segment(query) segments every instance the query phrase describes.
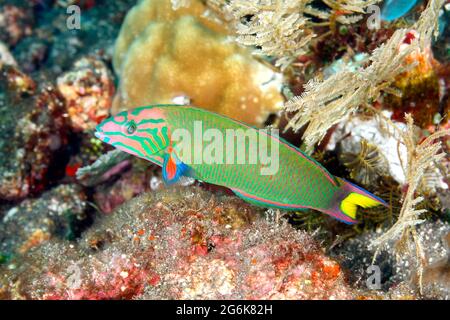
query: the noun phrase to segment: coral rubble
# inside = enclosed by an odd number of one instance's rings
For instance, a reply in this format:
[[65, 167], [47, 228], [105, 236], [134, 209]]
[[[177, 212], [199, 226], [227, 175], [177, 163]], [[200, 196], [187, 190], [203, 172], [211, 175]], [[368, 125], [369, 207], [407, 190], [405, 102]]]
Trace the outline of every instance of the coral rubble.
[[122, 298], [217, 299], [229, 298], [264, 299], [334, 299], [353, 298], [355, 293], [345, 283], [344, 276], [339, 264], [324, 255], [320, 247], [309, 234], [295, 230], [284, 222], [277, 224], [267, 222], [260, 211], [235, 198], [217, 196], [197, 188], [171, 189], [156, 193], [146, 193], [122, 206], [113, 214], [100, 219], [76, 244], [53, 241], [31, 251], [18, 261], [10, 261], [11, 266], [2, 272], [2, 295], [11, 298], [56, 299], [118, 299]]

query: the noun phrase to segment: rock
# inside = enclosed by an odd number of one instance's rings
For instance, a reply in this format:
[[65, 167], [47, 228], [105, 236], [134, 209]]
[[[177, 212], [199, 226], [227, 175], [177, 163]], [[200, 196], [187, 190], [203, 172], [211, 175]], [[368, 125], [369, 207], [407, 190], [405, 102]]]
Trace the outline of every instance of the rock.
[[195, 187], [185, 188], [173, 188], [145, 194], [126, 203], [111, 215], [105, 216], [84, 234], [79, 243], [57, 242], [53, 241], [31, 251], [20, 260], [9, 262], [0, 272], [3, 276], [0, 281], [3, 285], [1, 298], [56, 299], [215, 299], [341, 299], [355, 297], [354, 293], [345, 283], [343, 273], [338, 263], [325, 255], [319, 245], [308, 233], [296, 231], [286, 223], [270, 223], [262, 216], [263, 211], [255, 208], [234, 197], [218, 196]]
[[[118, 166], [124, 171], [116, 181], [102, 184], [95, 188], [94, 201], [103, 213], [109, 214], [112, 213], [115, 208], [138, 195], [151, 190], [150, 180], [156, 177], [155, 169], [156, 167], [137, 159], [133, 161], [126, 160]], [[128, 170], [124, 170], [126, 166], [128, 166]], [[110, 171], [113, 172], [114, 168]]]
[[[0, 199], [5, 200], [19, 200], [31, 194], [39, 194], [58, 174], [58, 166], [64, 166], [64, 158], [60, 157], [67, 141], [67, 123], [65, 115], [64, 103], [55, 89], [49, 86], [37, 90], [33, 80], [16, 69], [8, 68], [3, 70], [1, 76], [7, 81], [0, 81], [0, 90], [4, 87], [6, 94], [0, 97], [0, 109], [3, 115], [0, 119], [0, 125], [2, 132], [0, 139], [0, 153], [9, 155], [0, 164]], [[58, 158], [58, 162], [53, 161]]]
[[[406, 159], [406, 147], [402, 144], [398, 145], [400, 137], [398, 133], [392, 130], [388, 130], [375, 118], [366, 118], [362, 116], [354, 116], [346, 121], [342, 121], [336, 128], [331, 137], [330, 142], [326, 149], [333, 150], [337, 147], [336, 143], [339, 142], [339, 150], [340, 154], [348, 153], [353, 154], [358, 153], [360, 149], [362, 140], [366, 140], [372, 145], [376, 146], [378, 152], [386, 161], [388, 174], [394, 178], [397, 182], [401, 184], [405, 183], [405, 176], [402, 167], [402, 159]], [[406, 127], [403, 123], [396, 123], [402, 130]]]
[[57, 87], [64, 99], [70, 120], [74, 129], [80, 131], [92, 130], [99, 123], [108, 116], [112, 101], [114, 90], [113, 80], [107, 67], [102, 61], [91, 58], [83, 58], [76, 61], [72, 70], [57, 78]]
[[51, 190], [46, 192], [40, 197], [36, 199], [29, 199], [25, 200], [18, 205], [11, 208], [6, 212], [0, 224], [0, 253], [11, 255], [24, 254], [32, 248], [40, 245], [54, 237], [59, 237], [65, 239], [73, 239], [79, 235], [79, 229], [81, 224], [86, 223], [86, 218], [87, 198], [81, 188], [75, 185], [61, 185]]

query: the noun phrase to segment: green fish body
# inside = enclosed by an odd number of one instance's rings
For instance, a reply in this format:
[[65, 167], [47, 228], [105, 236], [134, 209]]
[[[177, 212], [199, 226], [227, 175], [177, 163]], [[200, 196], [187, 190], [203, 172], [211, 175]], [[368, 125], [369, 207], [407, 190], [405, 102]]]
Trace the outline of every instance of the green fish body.
[[267, 130], [259, 130], [240, 122], [212, 112], [189, 106], [167, 105], [159, 105], [139, 108], [129, 111], [122, 112], [102, 122], [97, 128], [96, 136], [102, 140], [121, 150], [155, 163], [162, 167], [164, 180], [169, 183], [176, 181], [180, 176], [185, 175], [199, 180], [229, 188], [237, 195], [247, 201], [262, 206], [293, 210], [316, 209], [349, 224], [355, 223], [357, 206], [369, 207], [381, 204], [386, 205], [384, 201], [364, 190], [342, 179], [335, 177], [316, 161], [306, 155], [300, 150]]

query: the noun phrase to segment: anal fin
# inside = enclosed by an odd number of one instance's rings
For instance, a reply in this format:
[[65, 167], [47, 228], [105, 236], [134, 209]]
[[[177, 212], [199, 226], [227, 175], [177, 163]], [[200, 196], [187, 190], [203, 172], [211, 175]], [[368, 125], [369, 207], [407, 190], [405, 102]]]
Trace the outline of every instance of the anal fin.
[[305, 206], [298, 205], [288, 204], [283, 203], [262, 198], [245, 192], [239, 189], [231, 188], [231, 189], [235, 194], [237, 196], [245, 201], [257, 206], [268, 208], [277, 208], [285, 210], [300, 211], [304, 211], [310, 209], [309, 207]]

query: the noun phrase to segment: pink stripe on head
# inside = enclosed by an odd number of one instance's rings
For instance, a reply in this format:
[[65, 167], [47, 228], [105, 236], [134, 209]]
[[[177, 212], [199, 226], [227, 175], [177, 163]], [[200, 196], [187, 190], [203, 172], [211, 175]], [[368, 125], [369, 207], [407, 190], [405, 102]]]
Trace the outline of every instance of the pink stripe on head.
[[115, 121], [120, 122], [120, 123], [125, 121], [126, 120], [125, 116], [121, 115], [116, 115], [114, 118]]
[[162, 128], [166, 126], [166, 123], [152, 123], [148, 122], [150, 123], [139, 124], [139, 129], [152, 129], [157, 128], [158, 130], [158, 131]]
[[128, 115], [129, 120], [133, 120], [136, 122], [147, 119], [164, 119], [165, 115], [163, 111], [159, 108], [155, 107], [145, 107], [141, 108], [137, 108], [133, 110], [130, 111]]
[[121, 125], [118, 124], [112, 121], [105, 121], [105, 123], [101, 125], [101, 130], [104, 132], [121, 132]]
[[[139, 142], [125, 136], [114, 136], [111, 138], [111, 142], [112, 144], [118, 142], [130, 147], [141, 152], [141, 153], [145, 155], [146, 153]], [[124, 147], [116, 146], [118, 148], [123, 149], [130, 153], [135, 154], [132, 150], [128, 149], [124, 149]]]

